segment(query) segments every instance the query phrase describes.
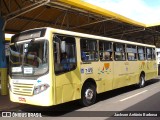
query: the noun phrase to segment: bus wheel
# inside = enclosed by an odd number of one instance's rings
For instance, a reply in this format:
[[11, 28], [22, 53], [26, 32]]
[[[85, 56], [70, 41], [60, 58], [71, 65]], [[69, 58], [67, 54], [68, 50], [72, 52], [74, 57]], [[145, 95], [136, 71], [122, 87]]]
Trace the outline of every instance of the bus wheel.
[[82, 89], [81, 98], [81, 104], [84, 106], [89, 106], [95, 103], [96, 101], [96, 88], [93, 84], [89, 83], [86, 83]]
[[141, 88], [145, 86], [145, 77], [142, 73], [142, 75], [140, 75], [140, 78], [139, 82], [138, 87]]

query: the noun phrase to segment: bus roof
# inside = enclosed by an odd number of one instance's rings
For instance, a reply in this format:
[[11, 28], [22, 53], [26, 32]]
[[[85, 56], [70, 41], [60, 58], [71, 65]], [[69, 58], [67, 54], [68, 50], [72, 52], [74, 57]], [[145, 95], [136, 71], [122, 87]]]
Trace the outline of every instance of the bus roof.
[[114, 42], [120, 43], [133, 44], [139, 46], [151, 47], [155, 47], [155, 45], [150, 45], [141, 43], [128, 41], [119, 39], [112, 38], [99, 36], [95, 35], [88, 34], [76, 32], [65, 30], [59, 29], [48, 27], [42, 27], [42, 28], [28, 29], [30, 30], [23, 31], [20, 33], [26, 32], [31, 30], [42, 29], [46, 29], [52, 31], [54, 33], [62, 34], [67, 35], [79, 37], [88, 38], [93, 39], [104, 40]]
[[152, 47], [156, 47], [154, 45], [150, 45], [136, 42], [134, 42], [123, 40], [113, 38], [105, 37], [94, 35], [82, 33], [69, 31], [65, 30], [58, 29], [52, 28], [47, 27], [47, 29], [51, 29], [53, 32], [61, 34], [71, 35], [72, 36], [73, 35], [78, 37], [89, 38], [94, 39], [105, 40], [115, 42], [124, 43], [128, 44], [132, 44], [140, 46]]

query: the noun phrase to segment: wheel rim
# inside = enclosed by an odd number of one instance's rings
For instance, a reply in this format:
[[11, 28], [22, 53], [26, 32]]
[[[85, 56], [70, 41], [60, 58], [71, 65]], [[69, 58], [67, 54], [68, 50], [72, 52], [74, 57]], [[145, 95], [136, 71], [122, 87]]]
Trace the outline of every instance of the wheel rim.
[[145, 82], [145, 78], [142, 76], [141, 75], [140, 86], [140, 87], [144, 87]]
[[85, 93], [85, 98], [88, 100], [92, 100], [92, 99], [94, 95], [94, 91], [91, 89], [87, 89]]
[[141, 86], [144, 86], [145, 81], [144, 78], [145, 77], [141, 77]]

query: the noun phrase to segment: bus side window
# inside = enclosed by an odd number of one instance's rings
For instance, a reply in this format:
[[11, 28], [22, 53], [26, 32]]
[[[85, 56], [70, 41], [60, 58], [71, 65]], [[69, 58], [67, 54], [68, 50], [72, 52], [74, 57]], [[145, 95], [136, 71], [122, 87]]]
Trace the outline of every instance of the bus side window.
[[152, 58], [152, 48], [146, 48], [147, 56], [147, 60], [151, 60]]
[[156, 59], [156, 55], [155, 48], [152, 48], [152, 59], [155, 60]]
[[126, 60], [125, 53], [125, 44], [118, 43], [114, 43], [114, 53], [115, 57], [114, 57], [116, 61], [125, 61]]
[[138, 50], [137, 48], [138, 52], [138, 60], [145, 60], [146, 55], [145, 52], [145, 47], [138, 46]]
[[81, 39], [80, 43], [81, 49], [81, 60], [84, 61], [97, 61], [98, 59], [98, 55], [97, 44], [97, 40], [89, 39]]
[[111, 61], [112, 59], [112, 43], [111, 42], [99, 41], [99, 52], [100, 60], [103, 61]]
[[137, 60], [137, 47], [132, 45], [127, 45], [126, 49], [128, 61], [132, 61]]

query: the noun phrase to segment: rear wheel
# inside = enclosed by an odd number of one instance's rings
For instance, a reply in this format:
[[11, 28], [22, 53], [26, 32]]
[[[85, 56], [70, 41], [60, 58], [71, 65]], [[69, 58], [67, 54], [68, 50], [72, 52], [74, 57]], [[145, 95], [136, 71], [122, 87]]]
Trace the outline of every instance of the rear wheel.
[[89, 106], [95, 103], [96, 101], [96, 89], [95, 85], [94, 85], [90, 83], [86, 83], [83, 87], [82, 89], [81, 98], [81, 104], [84, 106]]
[[145, 86], [145, 77], [142, 73], [140, 76], [138, 87], [141, 88]]

